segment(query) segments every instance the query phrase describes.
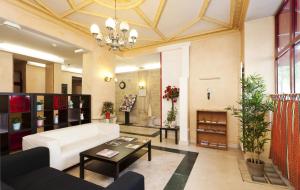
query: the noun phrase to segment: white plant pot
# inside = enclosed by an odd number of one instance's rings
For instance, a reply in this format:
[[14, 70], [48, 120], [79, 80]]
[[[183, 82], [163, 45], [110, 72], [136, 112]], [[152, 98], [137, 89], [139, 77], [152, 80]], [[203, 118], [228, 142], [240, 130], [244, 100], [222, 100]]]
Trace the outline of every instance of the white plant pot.
[[58, 124], [59, 123], [59, 119], [58, 116], [55, 116], [54, 119], [54, 124]]
[[42, 109], [42, 105], [37, 105], [37, 111], [41, 111]]
[[176, 121], [172, 121], [170, 125], [170, 128], [175, 128], [176, 126]]
[[110, 119], [105, 119], [105, 123], [110, 123]]
[[44, 124], [44, 120], [37, 120], [37, 127], [42, 127]]
[[21, 123], [13, 123], [13, 130], [16, 131], [20, 130], [21, 126]]
[[83, 104], [81, 103], [80, 103], [80, 107], [81, 109]]

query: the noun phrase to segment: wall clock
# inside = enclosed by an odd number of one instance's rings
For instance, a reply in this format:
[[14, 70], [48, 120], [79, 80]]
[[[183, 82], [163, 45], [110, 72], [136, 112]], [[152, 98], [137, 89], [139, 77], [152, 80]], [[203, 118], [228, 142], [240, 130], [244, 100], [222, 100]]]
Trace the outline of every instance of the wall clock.
[[119, 84], [120, 89], [125, 89], [126, 87], [126, 83], [123, 81], [122, 80]]

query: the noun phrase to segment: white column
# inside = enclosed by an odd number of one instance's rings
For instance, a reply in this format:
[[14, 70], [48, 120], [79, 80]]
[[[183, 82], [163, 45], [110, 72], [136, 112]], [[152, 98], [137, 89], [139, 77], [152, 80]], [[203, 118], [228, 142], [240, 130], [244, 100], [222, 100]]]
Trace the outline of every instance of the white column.
[[[180, 126], [180, 130], [179, 137], [180, 139], [179, 144], [189, 144], [189, 111], [188, 113], [189, 107], [189, 68], [189, 51], [190, 43], [188, 42], [186, 43], [177, 44], [158, 48], [158, 51], [162, 53], [162, 84], [163, 92], [166, 85], [172, 85], [179, 86], [180, 90], [180, 95], [178, 104], [176, 106], [178, 110], [177, 121]], [[164, 121], [166, 120], [167, 112], [170, 108], [169, 102], [163, 101], [162, 106], [162, 120]]]

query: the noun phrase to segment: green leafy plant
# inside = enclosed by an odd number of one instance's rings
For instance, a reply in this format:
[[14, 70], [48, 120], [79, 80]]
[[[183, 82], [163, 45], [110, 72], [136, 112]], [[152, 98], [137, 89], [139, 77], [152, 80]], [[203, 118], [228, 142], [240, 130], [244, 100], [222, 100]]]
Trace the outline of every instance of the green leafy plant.
[[37, 120], [45, 120], [47, 118], [42, 116], [37, 116]]
[[237, 108], [232, 106], [225, 109], [232, 111], [232, 115], [238, 118], [241, 123], [242, 136], [239, 140], [242, 142], [244, 151], [250, 153], [250, 161], [253, 163], [261, 163], [260, 156], [264, 149], [264, 145], [268, 142], [267, 134], [269, 130], [268, 127], [270, 123], [265, 120], [266, 115], [268, 112], [273, 110], [273, 102], [265, 95], [266, 87], [264, 81], [260, 75], [251, 75], [247, 77], [243, 77], [241, 81], [242, 91], [242, 98], [238, 101], [239, 107]]
[[38, 101], [37, 104], [38, 105], [43, 105], [43, 102], [42, 101]]
[[11, 118], [13, 119], [11, 120], [13, 124], [20, 123], [21, 123], [21, 119], [17, 117], [13, 117], [15, 118]]
[[112, 114], [114, 113], [114, 104], [112, 102], [106, 101], [107, 102], [103, 102], [102, 112], [102, 116], [103, 115], [108, 112]]

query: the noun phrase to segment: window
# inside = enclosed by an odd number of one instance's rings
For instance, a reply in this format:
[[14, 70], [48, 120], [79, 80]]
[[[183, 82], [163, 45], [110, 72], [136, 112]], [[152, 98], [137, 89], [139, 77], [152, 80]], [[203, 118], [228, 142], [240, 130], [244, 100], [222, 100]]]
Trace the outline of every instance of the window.
[[288, 51], [278, 59], [278, 82], [277, 80], [278, 86], [278, 93], [290, 93], [291, 89], [290, 91], [290, 52]]
[[278, 11], [276, 15], [276, 55], [275, 66], [277, 70], [276, 79], [276, 91], [279, 93], [300, 93], [300, 0], [284, 0], [282, 6]]

